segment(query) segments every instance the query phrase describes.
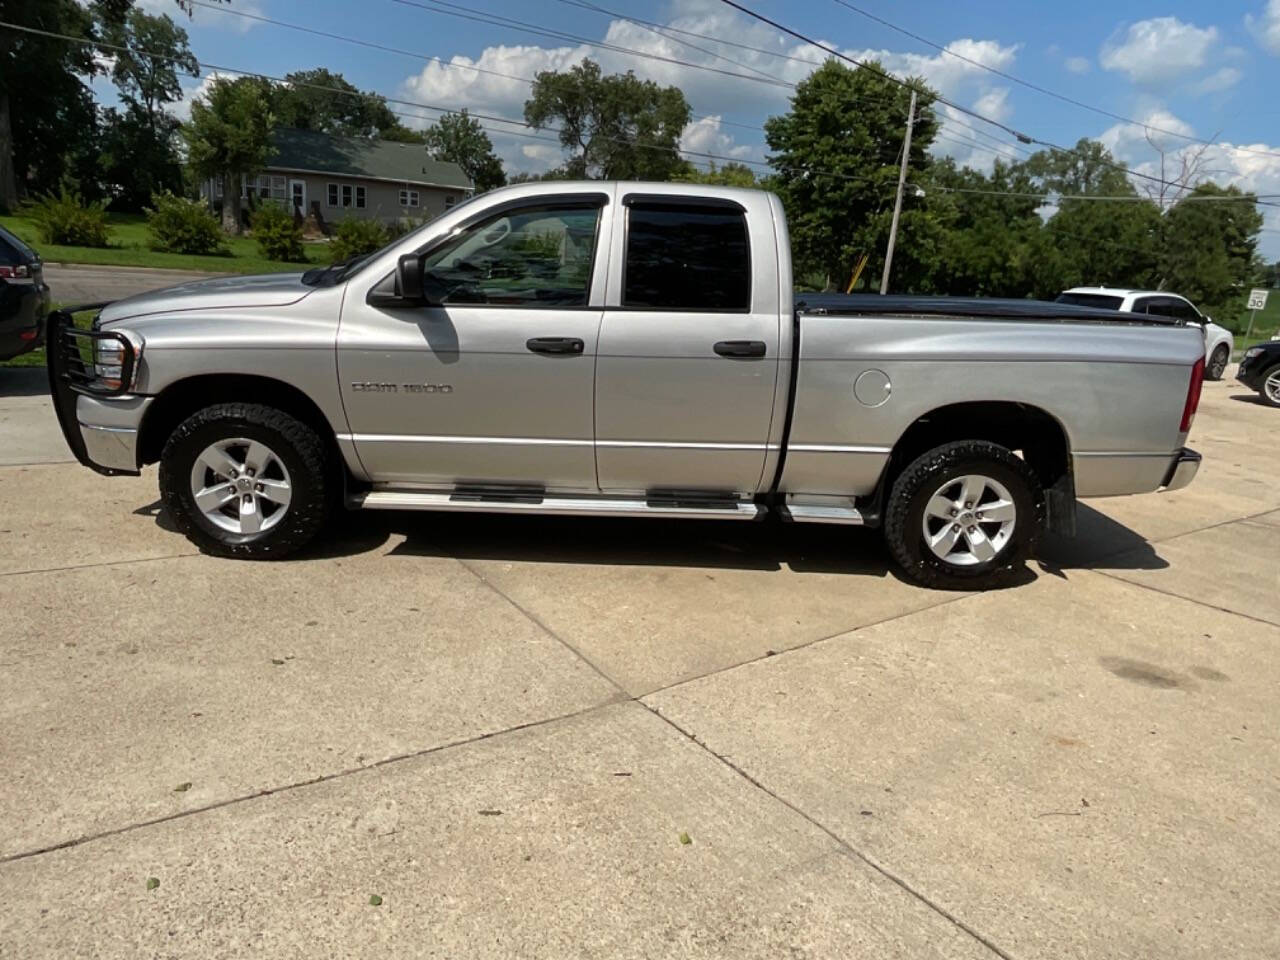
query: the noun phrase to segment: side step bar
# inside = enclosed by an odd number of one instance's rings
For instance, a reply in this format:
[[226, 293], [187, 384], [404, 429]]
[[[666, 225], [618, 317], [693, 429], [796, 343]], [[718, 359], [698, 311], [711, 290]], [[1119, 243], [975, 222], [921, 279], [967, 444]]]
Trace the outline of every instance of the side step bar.
[[856, 507], [832, 504], [797, 504], [791, 503], [777, 509], [782, 521], [794, 522], [837, 524], [862, 526], [866, 524], [866, 518]]
[[753, 502], [735, 501], [715, 501], [702, 504], [691, 503], [686, 499], [668, 502], [650, 499], [537, 496], [504, 497], [486, 496], [482, 498], [470, 493], [426, 492], [407, 490], [375, 490], [354, 495], [347, 504], [354, 509], [445, 511], [460, 512], [599, 516], [676, 517], [698, 519], [755, 520], [762, 516], [766, 508]]

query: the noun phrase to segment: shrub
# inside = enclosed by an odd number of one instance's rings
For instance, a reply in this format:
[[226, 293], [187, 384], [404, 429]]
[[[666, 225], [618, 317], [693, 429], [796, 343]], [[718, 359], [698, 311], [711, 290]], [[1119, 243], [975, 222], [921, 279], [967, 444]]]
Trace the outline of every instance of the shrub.
[[29, 208], [28, 214], [37, 225], [40, 241], [50, 244], [89, 247], [107, 247], [109, 239], [105, 201], [85, 202], [80, 194], [63, 186], [57, 195], [51, 192], [43, 195]]
[[364, 220], [353, 218], [346, 218], [337, 224], [332, 233], [331, 253], [334, 263], [376, 251], [389, 242], [388, 232], [381, 223], [375, 220]]
[[151, 195], [151, 206], [145, 210], [150, 238], [149, 246], [154, 250], [186, 254], [213, 255], [225, 255], [229, 252], [224, 246], [220, 223], [203, 202], [188, 200], [167, 191]]
[[305, 262], [302, 231], [290, 213], [280, 204], [266, 201], [253, 215], [251, 221], [251, 231], [262, 255], [269, 261]]

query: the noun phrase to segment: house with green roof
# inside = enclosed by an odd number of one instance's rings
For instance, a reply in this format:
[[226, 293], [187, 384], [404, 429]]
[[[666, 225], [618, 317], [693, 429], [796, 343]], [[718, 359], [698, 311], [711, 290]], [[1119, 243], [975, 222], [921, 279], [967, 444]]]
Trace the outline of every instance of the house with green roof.
[[[273, 153], [262, 173], [242, 179], [242, 197], [281, 202], [303, 219], [311, 216], [322, 227], [346, 218], [374, 219], [387, 223], [402, 220], [419, 221], [436, 217], [473, 194], [473, 184], [457, 164], [430, 159], [423, 145], [371, 139], [340, 137], [318, 132], [278, 127], [272, 134]], [[223, 188], [219, 179], [202, 184], [202, 192], [215, 206], [221, 201]]]

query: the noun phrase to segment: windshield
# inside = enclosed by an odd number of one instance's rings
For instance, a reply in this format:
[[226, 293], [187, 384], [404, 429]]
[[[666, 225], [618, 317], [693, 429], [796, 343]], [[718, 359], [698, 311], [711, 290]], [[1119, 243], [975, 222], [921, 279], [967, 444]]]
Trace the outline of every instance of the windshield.
[[1123, 297], [1099, 294], [1066, 292], [1061, 294], [1056, 298], [1056, 302], [1076, 306], [1113, 310], [1120, 310], [1123, 303]]

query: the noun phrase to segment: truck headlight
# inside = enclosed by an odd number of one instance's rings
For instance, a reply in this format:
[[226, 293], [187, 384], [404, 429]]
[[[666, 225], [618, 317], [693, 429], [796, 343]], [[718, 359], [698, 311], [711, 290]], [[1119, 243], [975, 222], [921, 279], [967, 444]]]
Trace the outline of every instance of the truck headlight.
[[[132, 347], [133, 361], [126, 372], [125, 358], [126, 348], [119, 340], [112, 338], [94, 339], [93, 344], [93, 374], [98, 384], [107, 390], [122, 392], [130, 391], [136, 386], [143, 348], [143, 340], [140, 336], [129, 331], [113, 330], [112, 332], [122, 335]], [[124, 382], [126, 374], [129, 382]]]
[[1263, 352], [1262, 348], [1255, 346], [1245, 351], [1244, 355], [1244, 359], [1250, 359], [1259, 355]]

